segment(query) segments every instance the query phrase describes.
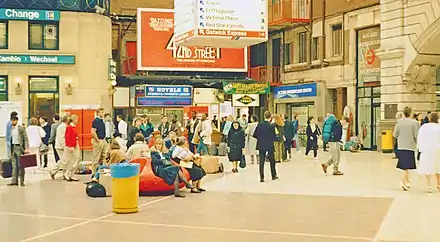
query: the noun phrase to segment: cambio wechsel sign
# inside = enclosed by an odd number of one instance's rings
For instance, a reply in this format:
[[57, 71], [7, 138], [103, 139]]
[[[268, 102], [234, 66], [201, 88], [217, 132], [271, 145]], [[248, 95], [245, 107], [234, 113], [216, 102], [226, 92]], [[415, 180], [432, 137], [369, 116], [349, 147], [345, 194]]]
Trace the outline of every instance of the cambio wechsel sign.
[[0, 54], [0, 64], [6, 63], [13, 64], [75, 64], [75, 56], [59, 55], [61, 56], [49, 55], [12, 55]]

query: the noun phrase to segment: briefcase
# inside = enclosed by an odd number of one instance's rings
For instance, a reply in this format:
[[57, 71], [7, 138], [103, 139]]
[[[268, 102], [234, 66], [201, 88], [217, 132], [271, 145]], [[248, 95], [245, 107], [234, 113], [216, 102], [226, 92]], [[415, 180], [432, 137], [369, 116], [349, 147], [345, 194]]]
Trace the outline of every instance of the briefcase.
[[20, 163], [20, 167], [23, 168], [36, 167], [37, 165], [37, 159], [36, 154], [27, 154], [20, 156], [19, 163]]
[[10, 160], [2, 160], [1, 163], [1, 176], [4, 178], [8, 178], [12, 177], [12, 164]]

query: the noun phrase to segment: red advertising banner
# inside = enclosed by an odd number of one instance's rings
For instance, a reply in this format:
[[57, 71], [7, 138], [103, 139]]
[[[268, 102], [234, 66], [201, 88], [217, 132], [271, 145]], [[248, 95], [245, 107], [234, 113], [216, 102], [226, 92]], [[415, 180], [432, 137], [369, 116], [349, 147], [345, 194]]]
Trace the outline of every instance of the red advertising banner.
[[206, 47], [192, 47], [176, 46], [174, 36], [174, 13], [172, 9], [138, 9], [137, 20], [137, 31], [138, 41], [137, 56], [138, 70], [153, 71], [205, 71], [228, 72], [247, 72], [247, 49], [242, 49]]

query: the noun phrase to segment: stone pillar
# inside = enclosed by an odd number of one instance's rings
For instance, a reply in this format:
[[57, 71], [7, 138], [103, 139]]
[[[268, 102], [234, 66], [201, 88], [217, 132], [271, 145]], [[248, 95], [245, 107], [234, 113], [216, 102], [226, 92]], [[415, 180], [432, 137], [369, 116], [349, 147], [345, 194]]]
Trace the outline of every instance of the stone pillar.
[[415, 112], [420, 112], [435, 111], [436, 102], [435, 95], [435, 70], [434, 65], [418, 63], [418, 54], [408, 35], [405, 34], [405, 8], [407, 7], [404, 0], [381, 0], [381, 47], [377, 54], [381, 60], [381, 108], [382, 112], [381, 119], [385, 119], [384, 106], [388, 104], [397, 104], [397, 109], [400, 110], [407, 106], [412, 107]]

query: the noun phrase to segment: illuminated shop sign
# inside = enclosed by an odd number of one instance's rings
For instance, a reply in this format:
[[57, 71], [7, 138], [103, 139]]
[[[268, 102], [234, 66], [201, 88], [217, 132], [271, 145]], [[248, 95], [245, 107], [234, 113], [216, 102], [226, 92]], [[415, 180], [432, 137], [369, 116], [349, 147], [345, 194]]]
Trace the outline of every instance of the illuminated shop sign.
[[60, 13], [59, 11], [47, 10], [37, 10], [15, 9], [8, 9], [0, 8], [0, 19], [3, 20], [24, 20], [45, 21], [59, 21], [60, 19]]
[[285, 86], [275, 87], [274, 90], [274, 95], [275, 99], [293, 98], [304, 97], [312, 97], [317, 96], [317, 84], [315, 83], [308, 83], [310, 84], [305, 84], [290, 86]]

